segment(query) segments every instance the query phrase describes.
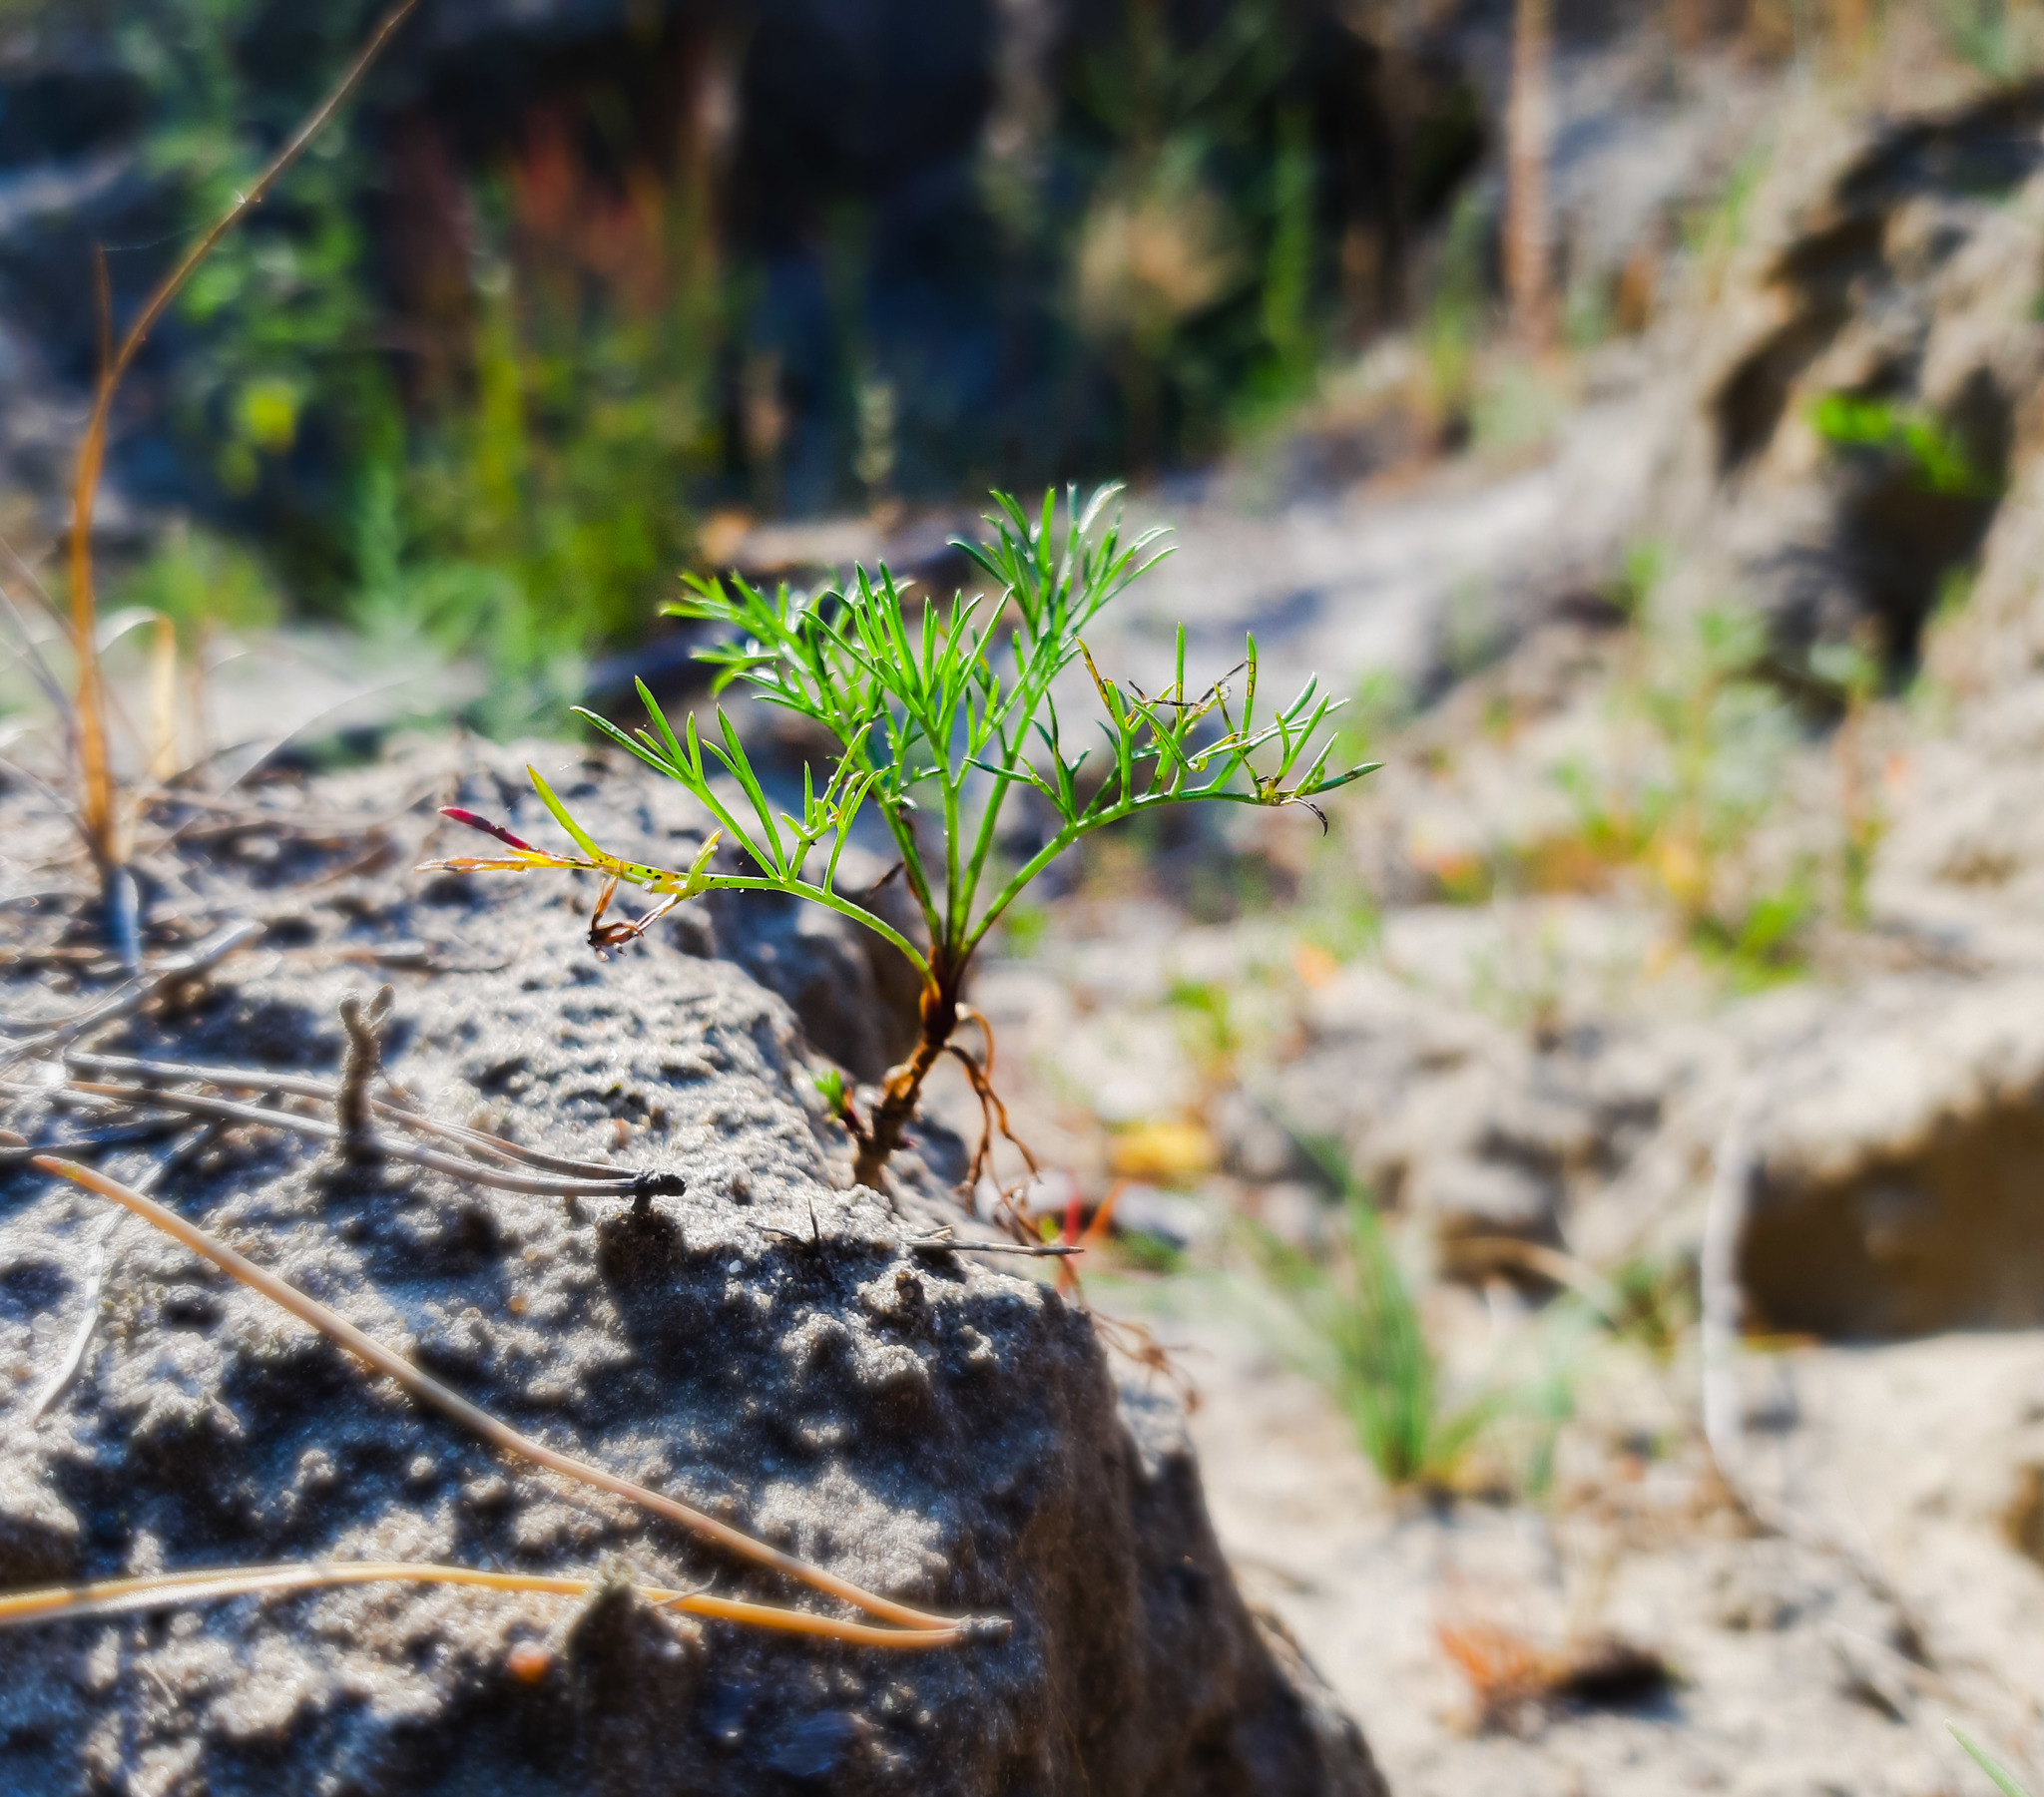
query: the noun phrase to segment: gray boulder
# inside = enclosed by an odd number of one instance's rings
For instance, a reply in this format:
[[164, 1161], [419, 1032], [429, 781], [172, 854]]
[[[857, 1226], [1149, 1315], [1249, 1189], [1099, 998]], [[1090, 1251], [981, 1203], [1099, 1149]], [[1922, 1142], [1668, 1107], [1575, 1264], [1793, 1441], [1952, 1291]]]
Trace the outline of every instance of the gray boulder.
[[[439, 973], [400, 973], [388, 1071], [436, 1115], [573, 1154], [683, 1172], [689, 1189], [635, 1216], [627, 1203], [512, 1196], [394, 1167], [341, 1169], [295, 1138], [235, 1129], [167, 1174], [164, 1199], [531, 1435], [669, 1492], [907, 1602], [1009, 1618], [1006, 1637], [924, 1653], [843, 1648], [646, 1608], [628, 1577], [788, 1603], [804, 1596], [608, 1497], [499, 1456], [346, 1361], [333, 1346], [131, 1217], [114, 1226], [99, 1332], [78, 1381], [37, 1424], [28, 1409], [79, 1318], [102, 1202], [16, 1166], [0, 1182], [0, 1350], [20, 1376], [0, 1383], [0, 1552], [11, 1583], [329, 1557], [447, 1561], [517, 1570], [613, 1570], [593, 1600], [399, 1584], [368, 1585], [0, 1633], [0, 1788], [19, 1793], [1381, 1793], [1366, 1747], [1291, 1644], [1247, 1608], [1217, 1548], [1176, 1403], [1112, 1371], [1087, 1313], [1006, 1262], [906, 1244], [955, 1212], [912, 1153], [894, 1194], [843, 1189], [849, 1152], [810, 1084], [814, 1054], [789, 1008], [731, 962], [657, 943], [605, 964], [584, 949], [560, 883], [390, 876], [294, 908], [288, 946], [240, 958], [175, 1014], [138, 1023], [126, 1047], [187, 1062], [334, 1065], [334, 1007], [378, 941], [432, 942]], [[27, 1133], [53, 1124], [18, 1097], [5, 1121]], [[593, 768], [585, 808], [600, 813], [617, 783]], [[106, 1157], [131, 1177], [159, 1147]]]

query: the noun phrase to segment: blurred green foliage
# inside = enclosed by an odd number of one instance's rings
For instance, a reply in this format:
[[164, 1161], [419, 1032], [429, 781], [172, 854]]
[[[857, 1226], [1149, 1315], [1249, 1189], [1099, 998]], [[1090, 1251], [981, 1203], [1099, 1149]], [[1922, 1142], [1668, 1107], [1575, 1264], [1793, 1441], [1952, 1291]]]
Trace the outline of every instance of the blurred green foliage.
[[1961, 436], [1922, 408], [1905, 405], [1892, 399], [1833, 392], [1820, 396], [1811, 409], [1811, 422], [1820, 437], [1835, 450], [1868, 449], [1898, 457], [1908, 465], [1917, 484], [1928, 493], [1969, 498], [1991, 498], [1999, 495], [2001, 482], [1975, 462]]
[[268, 569], [242, 544], [182, 521], [173, 525], [145, 560], [125, 572], [112, 591], [116, 609], [143, 608], [171, 621], [188, 650], [207, 627], [219, 627], [234, 631], [256, 631], [273, 624], [281, 612], [278, 594]]
[[[484, 723], [516, 728], [578, 684], [586, 657], [631, 635], [696, 551], [701, 517], [716, 505], [780, 505], [791, 408], [831, 411], [830, 470], [804, 469], [796, 503], [887, 503], [905, 480], [1049, 472], [971, 467], [943, 446], [897, 328], [872, 314], [882, 228], [859, 200], [817, 189], [813, 221], [835, 372], [785, 367], [766, 319], [783, 298], [723, 218], [716, 168], [665, 124], [607, 114], [648, 100], [585, 83], [495, 126], [494, 148], [461, 147], [438, 123], [406, 136], [436, 105], [411, 27], [378, 80], [195, 277], [152, 352], [167, 425], [203, 508], [256, 539], [280, 589], [311, 610], [482, 659], [492, 676]], [[991, 456], [1113, 472], [1203, 456], [1309, 391], [1344, 315], [1343, 257], [1378, 258], [1399, 208], [1442, 206], [1481, 148], [1482, 118], [1454, 93], [1412, 163], [1437, 192], [1393, 198], [1341, 188], [1342, 124], [1327, 96], [1353, 85], [1327, 58], [1364, 56], [1359, 40], [1291, 0], [1237, 0], [1197, 13], [1129, 0], [1076, 21], [1054, 57], [1032, 149], [1006, 157], [988, 136], [978, 191], [998, 247], [966, 280], [1036, 318], [1016, 328], [1045, 369], [1028, 428], [971, 410], [941, 428], [974, 431]], [[173, 225], [188, 232], [222, 210], [349, 57], [378, 8], [371, 0], [292, 10], [268, 0], [111, 0], [93, 9], [145, 98], [141, 160]], [[180, 238], [113, 261], [117, 315]], [[649, 30], [686, 30], [656, 5]]]
[[1936, 0], [1944, 37], [1951, 51], [1992, 81], [2012, 81], [2034, 66], [2039, 46], [2037, 22], [2017, 0]]
[[1348, 1417], [1361, 1448], [1386, 1485], [1450, 1490], [1473, 1442], [1498, 1413], [1493, 1398], [1451, 1404], [1443, 1391], [1442, 1368], [1425, 1332], [1417, 1295], [1419, 1283], [1407, 1273], [1369, 1194], [1350, 1182], [1344, 1194], [1342, 1232], [1322, 1253], [1310, 1253], [1260, 1229], [1251, 1234], [1264, 1274], [1291, 1309], [1301, 1359], [1320, 1379]]
[[[530, 251], [531, 169], [507, 168], [473, 183], [466, 202], [473, 228], [449, 342], [394, 345], [391, 304], [369, 228], [388, 174], [352, 116], [342, 116], [265, 205], [220, 245], [181, 298], [162, 356], [175, 435], [205, 461], [230, 514], [255, 524], [279, 582], [300, 602], [388, 637], [415, 636], [482, 661], [491, 675], [481, 721], [515, 729], [579, 686], [579, 659], [649, 616], [693, 540], [687, 485], [708, 447], [701, 294], [671, 278], [678, 220], [657, 218], [644, 232], [650, 304], [552, 270]], [[147, 88], [153, 118], [142, 151], [173, 212], [194, 225], [221, 212], [358, 43], [372, 10], [352, 3], [280, 16], [260, 0], [165, 0], [123, 11], [117, 39], [122, 60]], [[167, 547], [135, 580], [138, 591], [176, 590], [183, 617], [204, 597], [188, 577], [207, 539]], [[139, 288], [139, 275], [117, 257], [115, 280]]]

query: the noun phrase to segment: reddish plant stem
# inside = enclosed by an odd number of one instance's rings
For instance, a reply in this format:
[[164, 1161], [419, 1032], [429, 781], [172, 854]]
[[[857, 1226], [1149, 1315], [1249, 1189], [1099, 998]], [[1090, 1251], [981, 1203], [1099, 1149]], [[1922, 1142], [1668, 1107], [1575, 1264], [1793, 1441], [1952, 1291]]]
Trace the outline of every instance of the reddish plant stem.
[[958, 996], [963, 974], [938, 959], [921, 998], [921, 1032], [909, 1058], [889, 1072], [881, 1099], [866, 1123], [854, 1132], [858, 1148], [852, 1182], [880, 1189], [884, 1169], [914, 1117], [923, 1084], [946, 1048], [960, 1021]]

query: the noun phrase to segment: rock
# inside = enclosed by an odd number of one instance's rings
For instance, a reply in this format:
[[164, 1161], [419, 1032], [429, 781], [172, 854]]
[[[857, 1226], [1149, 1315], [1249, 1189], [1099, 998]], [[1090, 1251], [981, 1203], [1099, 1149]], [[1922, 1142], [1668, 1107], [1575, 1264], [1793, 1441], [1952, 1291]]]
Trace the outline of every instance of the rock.
[[2044, 1598], [2044, 1569], [2038, 1565], [2036, 1495], [2044, 1462], [2044, 1343], [2036, 1333], [1967, 1332], [1905, 1343], [1804, 1349], [1785, 1357], [1796, 1384], [1801, 1424], [1785, 1445], [1783, 1493], [1834, 1538], [1865, 1545], [1905, 1596], [1927, 1648], [1946, 1667], [1991, 1667], [1994, 1694], [2014, 1714], [2044, 1699], [2044, 1656], [2029, 1621]]
[[[1747, 248], [1688, 336], [1698, 406], [1692, 431], [1670, 459], [1656, 505], [1657, 527], [1685, 544], [1674, 602], [1706, 607], [1734, 593], [1766, 614], [1790, 656], [1872, 621], [1883, 651], [1898, 663], [1912, 657], [1950, 578], [1970, 568], [1995, 518], [2025, 407], [2044, 369], [2044, 334], [2030, 310], [2044, 256], [2044, 164], [2034, 144], [2044, 86], [1996, 88], [1918, 117], [1852, 123], [1807, 119], [1775, 161], [1780, 174], [1758, 206]], [[1921, 451], [1934, 435], [1954, 454], [1949, 465], [1929, 466]]]
[[1759, 1313], [1774, 1327], [1828, 1335], [1897, 1336], [1964, 1327], [2032, 1327], [2044, 1321], [2044, 1218], [2035, 1199], [2044, 1178], [2044, 980], [2028, 976], [1979, 985], [1933, 980], [1887, 981], [1839, 1006], [1811, 1035], [1778, 1058], [1756, 1128], [1756, 1179], [1743, 1254], [1745, 1285]]
[[[604, 1576], [590, 1601], [390, 1583], [0, 1634], [0, 1785], [25, 1797], [76, 1790], [81, 1772], [170, 1792], [603, 1791], [625, 1797], [802, 1788], [880, 1793], [1382, 1793], [1367, 1751], [1295, 1651], [1252, 1617], [1215, 1543], [1176, 1401], [1115, 1380], [1089, 1318], [1046, 1285], [962, 1253], [918, 1254], [905, 1239], [955, 1212], [910, 1159], [893, 1196], [843, 1188], [849, 1148], [812, 1088], [807, 1046], [788, 1007], [732, 962], [653, 942], [602, 963], [580, 941], [580, 895], [558, 881], [386, 877], [305, 905], [299, 929], [315, 947], [433, 940], [446, 972], [391, 972], [398, 993], [388, 1072], [436, 1116], [487, 1119], [525, 1144], [685, 1174], [689, 1188], [634, 1218], [624, 1206], [457, 1188], [434, 1174], [336, 1171], [313, 1144], [238, 1130], [165, 1179], [166, 1200], [518, 1426], [913, 1603], [1009, 1618], [1006, 1637], [920, 1654], [851, 1649], [649, 1611], [615, 1573], [796, 1604], [804, 1591], [721, 1557], [621, 1502], [499, 1456], [380, 1385], [252, 1291], [196, 1276], [192, 1256], [130, 1219], [113, 1236], [101, 1339], [81, 1377], [33, 1435], [20, 1428], [31, 1387], [0, 1385], [0, 1537], [8, 1581], [334, 1557], [448, 1561]], [[179, 1012], [136, 1022], [128, 1048], [186, 1061], [230, 1064], [270, 1040], [314, 1068], [335, 1062], [334, 1005], [363, 975], [330, 955], [242, 957]], [[13, 1166], [0, 1184], [0, 1266], [48, 1266], [35, 1292], [75, 1289], [101, 1206]], [[588, 765], [563, 790], [603, 836], [654, 783]], [[192, 864], [211, 904], [233, 902], [214, 865]], [[142, 1155], [113, 1153], [109, 1169], [134, 1176]], [[747, 912], [717, 926], [736, 950]]]
[[[793, 1009], [812, 1045], [862, 1082], [877, 1083], [912, 1050], [919, 1031], [920, 982], [912, 965], [893, 947], [866, 929], [816, 905], [774, 894], [727, 893], [711, 895], [702, 904], [722, 951]], [[848, 852], [839, 873], [842, 889], [855, 892], [868, 888], [886, 870]], [[920, 933], [889, 887], [872, 901], [890, 924]]]
[[12, 1455], [0, 1461], [0, 1584], [15, 1586], [54, 1582], [68, 1574], [78, 1563], [82, 1534], [78, 1516], [54, 1493], [35, 1461], [26, 1456]]
[[1508, 1029], [1403, 985], [1380, 971], [1356, 965], [1308, 1006], [1313, 1039], [1286, 1072], [1283, 1089], [1300, 1134], [1336, 1126], [1353, 1170], [1385, 1204], [1408, 1209], [1437, 1240], [1503, 1236], [1554, 1242], [1573, 1185], [1597, 1170], [1624, 1131], [1632, 1097], [1603, 1077], [1599, 1056], [1539, 1049]]

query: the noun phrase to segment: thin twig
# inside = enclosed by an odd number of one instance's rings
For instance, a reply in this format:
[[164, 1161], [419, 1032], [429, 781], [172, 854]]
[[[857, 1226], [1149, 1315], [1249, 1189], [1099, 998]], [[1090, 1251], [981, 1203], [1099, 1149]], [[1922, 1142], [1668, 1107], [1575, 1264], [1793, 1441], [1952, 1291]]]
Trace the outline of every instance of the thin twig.
[[[328, 1561], [130, 1577], [0, 1595], [0, 1627], [130, 1613], [243, 1595], [273, 1594], [325, 1586], [385, 1582], [445, 1583], [508, 1591], [585, 1597], [604, 1585], [601, 1577], [511, 1573], [448, 1565]], [[894, 1649], [918, 1649], [957, 1645], [962, 1636], [953, 1622], [938, 1628], [883, 1627], [774, 1606], [652, 1585], [634, 1585], [634, 1594], [648, 1603], [705, 1617]]]
[[[6, 617], [21, 645], [16, 655], [28, 666], [31, 675], [58, 716], [65, 721], [68, 731], [75, 727], [70, 709], [72, 701], [47, 661], [15, 602], [4, 586], [0, 586], [0, 614]], [[13, 557], [13, 552], [0, 536], [0, 552]]]
[[25, 1057], [50, 1052], [141, 1008], [171, 985], [207, 972], [231, 954], [264, 932], [263, 924], [246, 919], [226, 927], [189, 952], [163, 960], [141, 977], [82, 1013], [27, 1038], [0, 1045], [0, 1067]]
[[[147, 1083], [204, 1083], [230, 1090], [270, 1091], [332, 1103], [339, 1090], [332, 1082], [262, 1071], [217, 1068], [75, 1051], [66, 1056], [67, 1064], [121, 1074]], [[545, 1153], [478, 1130], [432, 1119], [405, 1106], [371, 1098], [370, 1107], [377, 1117], [406, 1128], [454, 1142], [471, 1150], [503, 1160], [594, 1179], [624, 1176], [613, 1166]]]
[[[160, 1120], [143, 1124], [105, 1131], [94, 1135], [23, 1144], [9, 1143], [0, 1147], [0, 1168], [24, 1163], [39, 1154], [59, 1152], [69, 1155], [94, 1154], [115, 1148], [162, 1140], [165, 1135], [177, 1133], [183, 1125], [171, 1120]], [[48, 1095], [54, 1100], [67, 1096], [61, 1093]], [[119, 1107], [107, 1106], [110, 1111]]]
[[[680, 1174], [652, 1172], [620, 1172], [601, 1180], [519, 1174], [488, 1167], [410, 1144], [372, 1136], [364, 1151], [367, 1159], [403, 1162], [498, 1189], [527, 1195], [577, 1197], [672, 1195], [685, 1188]], [[339, 1125], [319, 1119], [203, 1096], [147, 1088], [74, 1081], [71, 1090], [146, 1106], [283, 1130], [330, 1143], [343, 1139]]]
[[540, 1466], [632, 1502], [747, 1561], [794, 1578], [883, 1620], [954, 1642], [1007, 1631], [1006, 1619], [943, 1616], [890, 1599], [768, 1545], [701, 1511], [518, 1433], [379, 1343], [333, 1311], [140, 1192], [83, 1165], [45, 1156], [36, 1164], [121, 1204], [331, 1339], [359, 1359], [494, 1446]]
[[1007, 1254], [1028, 1257], [1051, 1258], [1075, 1258], [1086, 1252], [1083, 1245], [1060, 1243], [1027, 1243], [997, 1240], [959, 1239], [947, 1228], [927, 1236], [912, 1238], [905, 1244], [912, 1250], [924, 1252], [944, 1251]]

